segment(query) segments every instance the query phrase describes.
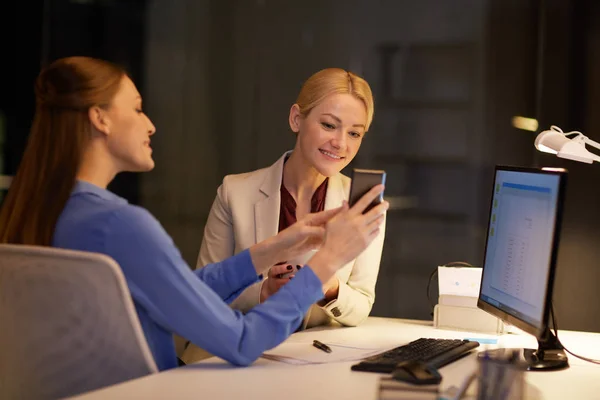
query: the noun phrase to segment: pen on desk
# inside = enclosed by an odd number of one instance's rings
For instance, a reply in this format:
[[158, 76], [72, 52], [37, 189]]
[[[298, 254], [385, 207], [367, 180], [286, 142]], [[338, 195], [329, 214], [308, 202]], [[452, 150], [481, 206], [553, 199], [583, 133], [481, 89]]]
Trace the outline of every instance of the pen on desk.
[[330, 347], [323, 343], [317, 340], [313, 340], [313, 346], [327, 353], [331, 353], [332, 351]]

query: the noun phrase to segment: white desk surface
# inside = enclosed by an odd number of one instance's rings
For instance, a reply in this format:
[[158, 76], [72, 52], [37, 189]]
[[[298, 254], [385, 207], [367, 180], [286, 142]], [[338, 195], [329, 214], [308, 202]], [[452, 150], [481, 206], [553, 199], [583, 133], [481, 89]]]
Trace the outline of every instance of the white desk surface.
[[[81, 400], [112, 399], [281, 399], [289, 400], [298, 399], [376, 399], [378, 394], [378, 381], [382, 374], [351, 371], [350, 366], [356, 362], [345, 362], [297, 366], [260, 358], [249, 367], [234, 367], [214, 357], [195, 364], [156, 374], [95, 391], [76, 397]], [[319, 327], [294, 334], [287, 340], [301, 342], [316, 339], [326, 343], [344, 341], [357, 345], [379, 346], [383, 349], [402, 345], [421, 337], [450, 338], [483, 337], [499, 337], [498, 345], [481, 345], [478, 349], [501, 347], [538, 347], [534, 337], [526, 334], [507, 334], [499, 336], [435, 329], [430, 321], [419, 321], [370, 317], [359, 327]], [[527, 399], [600, 399], [600, 365], [591, 364], [568, 355], [570, 369], [551, 372], [526, 372]], [[559, 331], [559, 337], [565, 346], [577, 354], [600, 360], [600, 334], [594, 333]], [[465, 377], [476, 368], [476, 358], [473, 354], [439, 369], [443, 377], [442, 389], [455, 385], [459, 386]]]

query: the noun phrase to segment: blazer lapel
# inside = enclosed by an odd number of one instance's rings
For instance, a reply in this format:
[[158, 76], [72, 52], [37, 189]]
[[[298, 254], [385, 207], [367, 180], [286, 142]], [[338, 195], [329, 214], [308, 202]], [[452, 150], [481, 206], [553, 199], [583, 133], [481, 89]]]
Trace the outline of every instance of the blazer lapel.
[[279, 160], [270, 167], [267, 168], [265, 178], [259, 189], [259, 190], [265, 197], [255, 204], [255, 222], [256, 244], [278, 233], [279, 225], [279, 215], [281, 198], [280, 195], [280, 189], [285, 157], [291, 152], [286, 152]]
[[347, 194], [345, 193], [343, 184], [340, 173], [329, 178], [326, 195], [325, 204], [325, 210], [336, 208], [342, 205], [343, 200], [347, 199]]
[[[279, 218], [281, 198], [280, 193], [281, 182], [285, 157], [292, 152], [286, 152], [277, 162], [267, 169], [264, 180], [258, 190], [263, 194], [264, 198], [258, 201], [254, 206], [255, 216], [255, 229], [256, 239], [255, 243], [258, 243], [278, 233], [279, 225]], [[347, 200], [348, 195], [345, 192], [340, 173], [329, 178], [325, 202], [325, 210], [338, 207], [342, 205], [343, 200]]]
[[[343, 200], [347, 200], [348, 196], [345, 192], [344, 186], [342, 181], [341, 174], [337, 174], [329, 178], [327, 189], [324, 209], [326, 210], [336, 208], [342, 205]], [[319, 313], [323, 313], [319, 306], [314, 305], [311, 306], [303, 319], [302, 323], [298, 329], [298, 331], [305, 330], [308, 325], [313, 312]]]

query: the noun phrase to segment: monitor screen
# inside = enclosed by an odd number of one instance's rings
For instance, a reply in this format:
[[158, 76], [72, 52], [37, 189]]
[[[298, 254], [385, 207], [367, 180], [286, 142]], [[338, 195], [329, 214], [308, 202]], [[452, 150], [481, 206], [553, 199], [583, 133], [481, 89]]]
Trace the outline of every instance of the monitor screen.
[[481, 308], [522, 329], [537, 336], [543, 331], [548, 320], [549, 302], [551, 298], [564, 192], [566, 170], [546, 170], [530, 168], [517, 168], [496, 166], [490, 211], [482, 279], [478, 304]]

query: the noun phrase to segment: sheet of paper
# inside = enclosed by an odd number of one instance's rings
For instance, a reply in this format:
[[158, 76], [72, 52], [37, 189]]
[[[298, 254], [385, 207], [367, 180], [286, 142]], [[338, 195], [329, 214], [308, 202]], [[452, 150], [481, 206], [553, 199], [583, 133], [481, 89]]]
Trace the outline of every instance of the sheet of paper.
[[353, 328], [347, 327], [340, 329], [332, 329], [329, 327], [315, 327], [307, 330], [296, 332], [286, 339], [285, 343], [307, 343], [312, 345], [312, 340], [316, 338], [314, 333], [318, 332], [318, 339], [323, 343], [349, 347], [357, 349], [362, 349], [366, 350], [371, 349], [375, 350], [383, 347], [376, 343], [371, 336], [365, 335], [363, 330], [359, 328]]
[[329, 342], [325, 342], [333, 351], [330, 353], [325, 352], [313, 346], [311, 342], [285, 342], [280, 345], [264, 353], [262, 357], [271, 360], [300, 365], [303, 364], [313, 364], [328, 363], [348, 361], [357, 361], [382, 352], [387, 349], [367, 349], [354, 347], [346, 345], [339, 345]]
[[482, 268], [470, 267], [438, 267], [439, 295], [454, 295], [472, 297], [478, 297], [480, 287], [482, 272]]

